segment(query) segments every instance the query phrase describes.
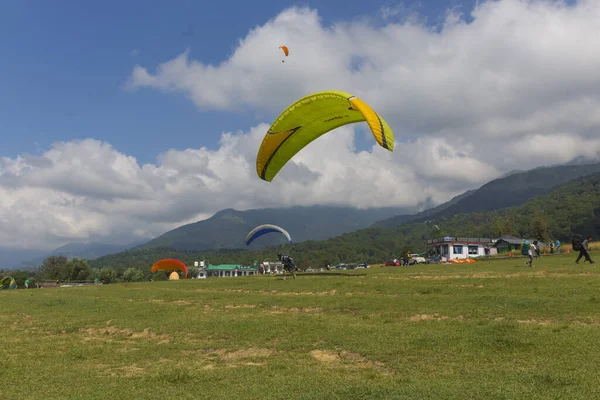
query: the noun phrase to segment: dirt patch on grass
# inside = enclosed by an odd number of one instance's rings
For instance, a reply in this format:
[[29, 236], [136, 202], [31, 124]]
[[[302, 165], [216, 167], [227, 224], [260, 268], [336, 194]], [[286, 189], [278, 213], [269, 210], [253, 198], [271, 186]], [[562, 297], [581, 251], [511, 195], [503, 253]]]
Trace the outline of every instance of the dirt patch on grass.
[[137, 332], [128, 328], [123, 329], [113, 326], [109, 326], [102, 328], [81, 328], [79, 331], [88, 335], [83, 341], [96, 340], [106, 340], [110, 341], [110, 338], [115, 337], [121, 337], [135, 339], [145, 339], [158, 340], [158, 344], [165, 344], [170, 342], [170, 337], [166, 334], [157, 334], [152, 332], [150, 328], [147, 328], [140, 332]]
[[113, 368], [110, 374], [110, 375], [114, 377], [115, 376], [128, 377], [137, 376], [142, 374], [145, 372], [144, 368], [139, 367], [134, 364], [134, 365], [127, 366], [115, 368]]
[[249, 358], [262, 357], [269, 357], [276, 353], [272, 350], [264, 348], [250, 348], [248, 349], [242, 349], [231, 352], [225, 352], [219, 355], [224, 360], [232, 360], [232, 361]]
[[267, 295], [297, 296], [311, 295], [324, 296], [329, 295], [333, 295], [337, 294], [337, 290], [333, 289], [328, 291], [323, 291], [315, 292], [311, 291], [295, 292], [284, 291], [274, 290], [255, 290], [233, 289], [224, 289], [223, 292], [236, 293], [249, 293]]
[[236, 305], [228, 304], [230, 305], [226, 305], [225, 308], [230, 309], [237, 309], [241, 308], [248, 309], [254, 308], [257, 306], [253, 304], [242, 304]]
[[484, 286], [485, 285], [465, 284], [455, 284], [450, 286], [459, 287], [468, 287], [483, 288]]
[[553, 324], [553, 322], [549, 320], [541, 320], [530, 319], [526, 320], [517, 320], [518, 323], [526, 324], [543, 325], [549, 325]]
[[392, 374], [392, 371], [388, 370], [383, 363], [376, 361], [372, 361], [357, 353], [351, 352], [344, 350], [339, 351], [323, 350], [312, 350], [310, 353], [312, 357], [321, 362], [337, 368], [337, 367], [344, 366], [348, 368], [369, 368], [374, 369], [383, 374]]
[[213, 363], [219, 361], [230, 362], [256, 358], [265, 358], [270, 357], [276, 354], [276, 351], [271, 349], [251, 347], [252, 348], [234, 350], [228, 349], [214, 349], [192, 350], [187, 350], [183, 351], [184, 355], [193, 357], [197, 359], [209, 361]]
[[271, 310], [264, 311], [269, 314], [277, 314], [300, 313], [318, 313], [322, 312], [322, 309], [318, 307], [303, 307], [299, 308], [295, 307], [290, 307], [292, 308], [277, 306], [272, 306]]
[[436, 314], [417, 314], [408, 318], [409, 321], [417, 321], [438, 320], [445, 320], [449, 319], [449, 317], [444, 315]]
[[341, 361], [341, 359], [340, 355], [336, 352], [331, 351], [327, 350], [314, 350], [310, 352], [312, 356], [319, 361], [327, 363], [336, 363]]

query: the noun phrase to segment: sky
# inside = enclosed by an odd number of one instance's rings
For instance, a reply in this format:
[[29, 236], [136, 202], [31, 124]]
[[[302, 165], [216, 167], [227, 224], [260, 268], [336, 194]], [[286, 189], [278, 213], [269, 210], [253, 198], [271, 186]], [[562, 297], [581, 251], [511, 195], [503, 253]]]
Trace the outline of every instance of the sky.
[[[600, 28], [599, 1], [502, 0], [498, 1], [283, 1], [152, 1], [54, 2], [6, 0], [0, 6], [0, 248], [51, 249], [78, 239], [118, 243], [154, 237], [183, 224], [206, 218], [223, 208], [244, 209], [293, 205], [334, 204], [362, 207], [393, 206], [421, 209], [425, 204], [438, 204], [511, 171], [567, 162], [577, 158], [600, 162], [600, 49], [597, 39]], [[254, 165], [259, 144], [274, 119], [295, 99], [321, 90], [341, 90], [360, 96], [390, 123], [397, 143], [392, 154], [378, 146], [365, 124], [348, 125], [324, 135], [297, 154], [271, 183], [257, 178]], [[291, 52], [283, 64], [279, 45], [287, 45]]]

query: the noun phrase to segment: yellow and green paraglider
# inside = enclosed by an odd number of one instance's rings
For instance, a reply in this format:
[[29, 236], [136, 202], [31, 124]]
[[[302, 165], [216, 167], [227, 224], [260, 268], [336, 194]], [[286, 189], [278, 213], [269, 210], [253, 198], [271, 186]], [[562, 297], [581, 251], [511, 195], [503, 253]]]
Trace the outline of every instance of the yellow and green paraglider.
[[15, 279], [11, 276], [7, 276], [0, 279], [0, 290], [16, 289], [17, 288], [17, 284]]
[[393, 151], [394, 145], [393, 133], [388, 123], [367, 104], [359, 98], [351, 94], [339, 91], [325, 91], [311, 94], [298, 100], [282, 112], [274, 122], [265, 136], [259, 149], [256, 162], [256, 170], [259, 177], [264, 180], [270, 182], [284, 165], [297, 153], [311, 142], [329, 131], [344, 125], [366, 121], [378, 144], [389, 151]]

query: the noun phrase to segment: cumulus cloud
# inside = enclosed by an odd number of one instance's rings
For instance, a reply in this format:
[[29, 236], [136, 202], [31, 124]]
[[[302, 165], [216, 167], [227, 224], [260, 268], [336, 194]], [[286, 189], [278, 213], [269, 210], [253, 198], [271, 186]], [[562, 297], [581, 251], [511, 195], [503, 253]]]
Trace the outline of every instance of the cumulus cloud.
[[[445, 141], [420, 140], [407, 145], [414, 154], [423, 154], [419, 161], [398, 159], [376, 145], [369, 151], [356, 152], [353, 130], [348, 127], [337, 130], [310, 144], [282, 169], [273, 182], [267, 183], [257, 177], [255, 169], [256, 151], [269, 125], [262, 124], [246, 132], [224, 133], [218, 149], [212, 150], [205, 148], [168, 151], [160, 156], [156, 164], [139, 164], [134, 157], [120, 153], [107, 143], [91, 139], [57, 143], [42, 155], [0, 159], [0, 240], [6, 246], [38, 248], [51, 248], [70, 240], [85, 239], [119, 242], [136, 238], [153, 237], [182, 224], [206, 218], [221, 209], [228, 207], [243, 209], [277, 206], [324, 204], [365, 207], [382, 206], [400, 206], [411, 207], [426, 203], [444, 201], [448, 193], [467, 188], [475, 182], [488, 179], [497, 173], [461, 151], [457, 152]], [[458, 159], [479, 168], [476, 175], [458, 173], [446, 181], [447, 172]], [[435, 169], [430, 169], [427, 164], [443, 151], [443, 162]]]

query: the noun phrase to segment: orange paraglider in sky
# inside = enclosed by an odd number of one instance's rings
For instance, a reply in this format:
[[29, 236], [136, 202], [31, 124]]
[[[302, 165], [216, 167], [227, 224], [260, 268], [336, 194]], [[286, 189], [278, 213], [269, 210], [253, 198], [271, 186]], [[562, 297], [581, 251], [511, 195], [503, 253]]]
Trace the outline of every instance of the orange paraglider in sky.
[[153, 273], [160, 270], [167, 271], [176, 270], [180, 270], [184, 272], [184, 277], [187, 278], [188, 274], [188, 270], [186, 265], [182, 261], [174, 259], [163, 259], [158, 261], [152, 266], [151, 271]]
[[[282, 49], [285, 54], [286, 58], [289, 54], [289, 51], [287, 46], [283, 45], [285, 46], [279, 46], [279, 49]], [[285, 62], [283, 59], [282, 62]]]

